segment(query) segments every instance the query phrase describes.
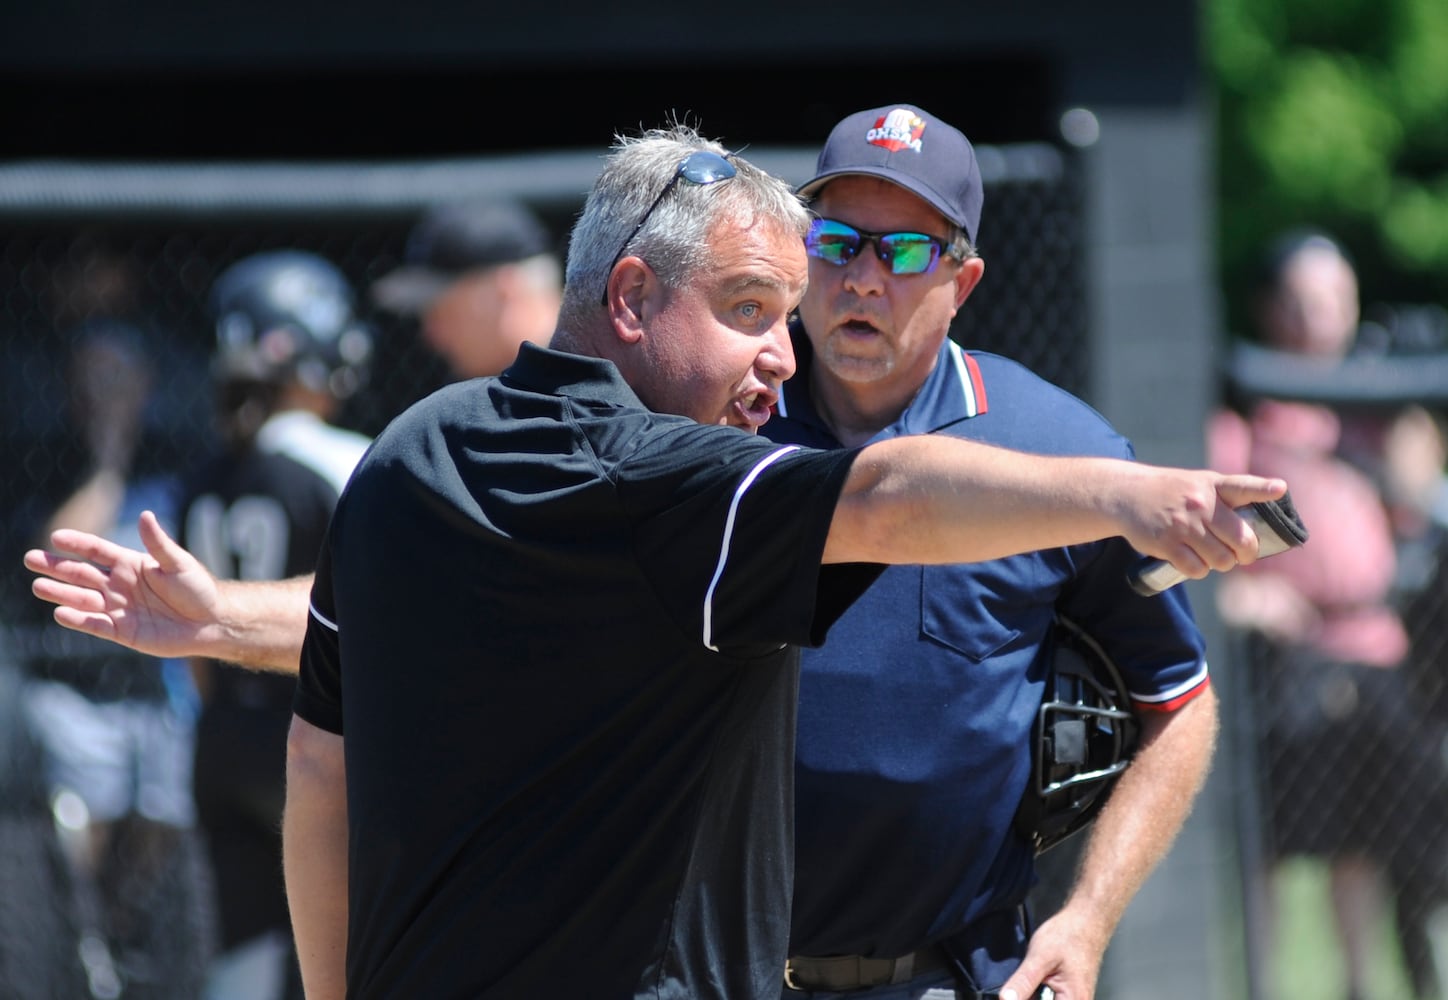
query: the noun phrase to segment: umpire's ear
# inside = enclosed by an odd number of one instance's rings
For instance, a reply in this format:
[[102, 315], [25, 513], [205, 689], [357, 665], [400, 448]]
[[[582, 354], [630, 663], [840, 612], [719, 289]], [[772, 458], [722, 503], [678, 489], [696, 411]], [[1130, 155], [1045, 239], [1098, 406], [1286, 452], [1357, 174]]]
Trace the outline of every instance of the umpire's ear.
[[969, 296], [982, 279], [985, 267], [985, 261], [978, 256], [973, 256], [960, 263], [955, 276], [955, 310], [959, 310]]

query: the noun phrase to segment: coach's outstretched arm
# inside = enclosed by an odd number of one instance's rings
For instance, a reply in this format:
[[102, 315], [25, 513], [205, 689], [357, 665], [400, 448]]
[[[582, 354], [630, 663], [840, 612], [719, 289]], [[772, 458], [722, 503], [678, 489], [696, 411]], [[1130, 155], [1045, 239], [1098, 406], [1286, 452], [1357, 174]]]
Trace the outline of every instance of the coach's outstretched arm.
[[1258, 557], [1257, 537], [1233, 507], [1280, 498], [1287, 491], [1284, 480], [1165, 467], [1109, 458], [1036, 456], [940, 435], [899, 437], [865, 447], [856, 459], [834, 515], [824, 561], [939, 564], [982, 561], [1034, 550], [1071, 545], [1120, 535], [1143, 554], [1168, 561], [1189, 578], [1199, 579], [1212, 570], [1226, 571]]
[[207, 657], [257, 669], [296, 674], [306, 623], [312, 576], [265, 582], [218, 581], [194, 556], [168, 536], [152, 512], [142, 513], [138, 525], [147, 552], [127, 548], [88, 532], [60, 528], [51, 535], [52, 552], [36, 549], [26, 552], [23, 564], [38, 576], [31, 586], [36, 597], [57, 605], [53, 619], [63, 626], [159, 657]]
[[[1282, 480], [1162, 467], [1110, 459], [1041, 457], [936, 435], [896, 438], [866, 447], [855, 462], [835, 513], [825, 557], [826, 562], [945, 563], [975, 561], [1120, 535], [1146, 555], [1167, 560], [1192, 579], [1254, 560], [1257, 538], [1232, 507], [1280, 498], [1287, 489]], [[65, 529], [52, 533], [53, 552], [29, 550], [23, 562], [37, 577], [31, 587], [36, 596], [57, 606], [53, 617], [61, 625], [157, 656], [203, 656], [264, 670], [296, 673], [305, 631], [311, 576], [273, 582], [218, 581], [147, 512], [141, 516], [140, 531], [148, 551], [132, 550], [89, 533]]]

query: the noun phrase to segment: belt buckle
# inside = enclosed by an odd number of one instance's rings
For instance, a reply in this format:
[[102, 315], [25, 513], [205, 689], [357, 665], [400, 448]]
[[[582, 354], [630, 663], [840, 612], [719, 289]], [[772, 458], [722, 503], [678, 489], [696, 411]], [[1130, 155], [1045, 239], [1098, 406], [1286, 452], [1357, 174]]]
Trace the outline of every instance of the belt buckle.
[[789, 959], [786, 959], [783, 981], [786, 987], [791, 990], [799, 992], [804, 992], [805, 988], [797, 984], [794, 978], [794, 971], [792, 963]]
[[[893, 960], [868, 959], [861, 956], [837, 956], [824, 962], [851, 962], [854, 972], [847, 982], [843, 981], [839, 972], [826, 971], [816, 979], [811, 979], [811, 974], [807, 971], [804, 983], [799, 980], [799, 973], [790, 957], [786, 959], [783, 981], [786, 988], [799, 992], [851, 992], [870, 989], [895, 982], [894, 974], [900, 964]], [[907, 959], [903, 966], [908, 970], [912, 962]], [[866, 973], [868, 967], [874, 967], [874, 972]]]
[[787, 989], [798, 992], [824, 991], [831, 992], [850, 992], [909, 982], [920, 969], [915, 951], [895, 959], [874, 959], [856, 955], [817, 960], [817, 964], [852, 962], [853, 974], [846, 983], [839, 972], [827, 972], [813, 982], [806, 970], [805, 981], [801, 983], [800, 970], [795, 967], [792, 957], [786, 959], [782, 983]]

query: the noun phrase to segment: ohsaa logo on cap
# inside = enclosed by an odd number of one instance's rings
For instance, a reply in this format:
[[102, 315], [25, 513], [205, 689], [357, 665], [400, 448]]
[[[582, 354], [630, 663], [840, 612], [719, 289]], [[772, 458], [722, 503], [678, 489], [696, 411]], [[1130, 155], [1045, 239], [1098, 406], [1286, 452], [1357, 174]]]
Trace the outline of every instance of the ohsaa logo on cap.
[[876, 120], [874, 127], [868, 130], [866, 137], [867, 142], [894, 152], [907, 148], [919, 153], [922, 147], [921, 138], [927, 122], [910, 110], [898, 108]]

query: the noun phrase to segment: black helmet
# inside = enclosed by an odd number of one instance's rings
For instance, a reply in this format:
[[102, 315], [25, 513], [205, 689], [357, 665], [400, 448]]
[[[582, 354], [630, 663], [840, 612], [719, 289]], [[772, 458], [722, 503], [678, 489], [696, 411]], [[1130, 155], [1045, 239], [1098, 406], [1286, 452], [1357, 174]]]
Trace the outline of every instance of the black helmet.
[[1038, 854], [1065, 840], [1093, 820], [1136, 751], [1139, 729], [1121, 673], [1100, 645], [1075, 623], [1058, 614], [1052, 630], [1045, 692], [1033, 730], [1031, 773], [1015, 818], [1016, 830], [1033, 844]]
[[328, 391], [341, 400], [362, 385], [372, 350], [372, 333], [355, 315], [355, 296], [349, 283], [335, 266], [315, 254], [291, 249], [253, 254], [229, 266], [213, 284], [208, 305], [217, 334], [216, 374], [221, 381], [277, 384], [295, 378], [316, 391]]

